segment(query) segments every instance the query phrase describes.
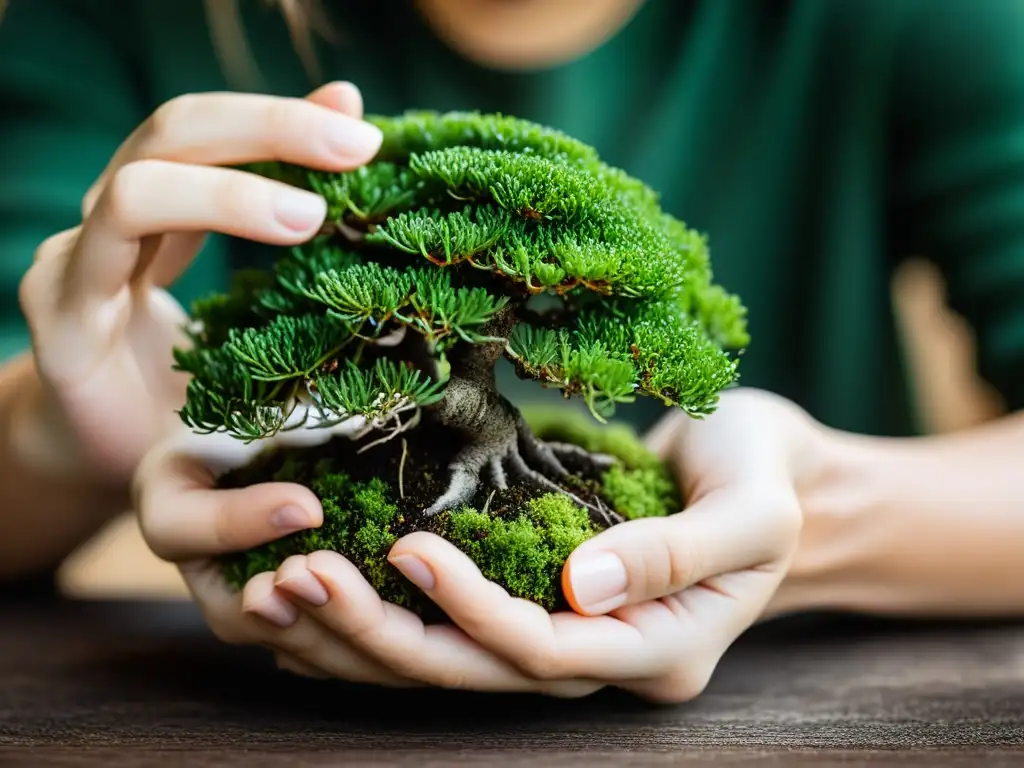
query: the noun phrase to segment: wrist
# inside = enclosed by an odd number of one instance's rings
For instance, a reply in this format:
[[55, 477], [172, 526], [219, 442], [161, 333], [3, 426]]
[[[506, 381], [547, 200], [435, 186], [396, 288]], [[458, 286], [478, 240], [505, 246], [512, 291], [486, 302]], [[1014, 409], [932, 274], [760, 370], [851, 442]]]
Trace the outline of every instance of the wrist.
[[53, 484], [54, 488], [74, 487], [87, 498], [116, 496], [128, 488], [129, 478], [112, 477], [96, 469], [63, 416], [63, 412], [38, 375], [32, 356], [25, 356], [5, 366], [3, 386], [0, 395], [0, 408], [2, 415], [3, 452], [10, 471], [19, 473], [35, 482]]
[[67, 433], [52, 429], [46, 420], [47, 411], [40, 410], [42, 389], [36, 376], [32, 359], [27, 357], [9, 362], [0, 369], [0, 582], [54, 569], [69, 554], [114, 517], [130, 508], [127, 484], [101, 482], [84, 470], [85, 464], [77, 462]]
[[793, 478], [803, 514], [803, 524], [798, 545], [770, 611], [770, 615], [822, 610], [883, 611], [887, 596], [879, 592], [872, 574], [877, 568], [878, 553], [885, 550], [884, 540], [894, 536], [894, 520], [878, 513], [884, 509], [892, 472], [899, 472], [903, 442], [855, 435], [833, 430], [816, 423], [805, 449], [812, 457]]
[[797, 489], [805, 519], [797, 551], [770, 614], [828, 609], [879, 615], [948, 617], [1020, 615], [1024, 607], [1024, 583], [1019, 544], [1024, 538], [1024, 520], [1019, 507], [1019, 447], [1024, 434], [1023, 418], [952, 436], [907, 439], [868, 437], [822, 430], [820, 471], [806, 477]]

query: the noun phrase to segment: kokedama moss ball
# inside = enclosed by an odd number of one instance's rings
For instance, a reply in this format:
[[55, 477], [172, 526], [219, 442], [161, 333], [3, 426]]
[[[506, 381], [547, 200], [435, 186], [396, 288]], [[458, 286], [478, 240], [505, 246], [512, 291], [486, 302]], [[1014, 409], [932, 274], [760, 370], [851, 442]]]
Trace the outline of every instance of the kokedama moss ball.
[[[680, 501], [669, 471], [629, 431], [607, 423], [619, 404], [650, 396], [697, 419], [715, 411], [721, 391], [738, 380], [739, 354], [749, 341], [743, 304], [713, 281], [706, 239], [660, 208], [656, 192], [600, 159], [594, 149], [550, 128], [500, 115], [412, 113], [393, 118], [370, 117], [385, 133], [381, 151], [370, 165], [348, 173], [327, 173], [276, 163], [248, 166], [247, 170], [322, 194], [329, 206], [324, 228], [310, 243], [280, 252], [272, 270], [236, 273], [229, 290], [193, 305], [190, 348], [176, 350], [177, 368], [192, 374], [181, 419], [197, 432], [224, 431], [244, 441], [261, 441], [295, 430], [333, 430], [318, 445], [265, 451], [253, 463], [220, 479], [224, 486], [284, 480], [305, 484], [323, 501], [325, 525], [225, 559], [225, 574], [235, 587], [296, 553], [330, 548], [349, 556], [385, 598], [428, 614], [432, 608], [385, 560], [395, 539], [414, 530], [430, 530], [452, 541], [509, 591], [553, 610], [561, 604], [560, 569], [573, 549], [597, 531], [632, 518], [676, 512]], [[585, 402], [591, 416], [525, 414], [496, 387], [495, 366], [504, 356], [520, 376]]]
[[[501, 491], [481, 489], [472, 503], [423, 520], [417, 513], [444, 488], [446, 467], [453, 447], [419, 433], [430, 445], [417, 445], [411, 435], [404, 448], [399, 441], [389, 441], [363, 454], [346, 438], [337, 439], [327, 446], [271, 451], [257, 463], [222, 477], [222, 486], [231, 487], [269, 480], [303, 483], [312, 489], [324, 507], [324, 523], [320, 528], [292, 534], [271, 544], [224, 558], [228, 583], [239, 589], [257, 573], [275, 569], [286, 557], [327, 549], [343, 553], [356, 566], [385, 599], [429, 615], [432, 604], [386, 560], [389, 549], [399, 537], [415, 529], [428, 529], [451, 541], [477, 564], [485, 576], [506, 588], [511, 595], [532, 600], [553, 611], [565, 605], [560, 583], [562, 569], [571, 551], [600, 530], [587, 511], [564, 494], [512, 488]], [[613, 456], [617, 461], [597, 478], [572, 478], [571, 486], [602, 497], [627, 519], [666, 515], [680, 510], [680, 497], [671, 472], [625, 424], [603, 428], [579, 414], [557, 410], [528, 411], [528, 420], [538, 438], [575, 444], [588, 451]]]

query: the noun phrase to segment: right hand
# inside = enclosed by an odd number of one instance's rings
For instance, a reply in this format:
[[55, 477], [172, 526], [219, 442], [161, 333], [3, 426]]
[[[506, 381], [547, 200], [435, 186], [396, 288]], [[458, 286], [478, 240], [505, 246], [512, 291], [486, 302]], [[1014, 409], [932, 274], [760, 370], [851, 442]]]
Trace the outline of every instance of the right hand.
[[172, 347], [186, 344], [184, 310], [165, 290], [192, 261], [209, 231], [281, 246], [297, 245], [317, 234], [326, 214], [325, 201], [317, 195], [225, 166], [275, 159], [330, 171], [350, 170], [371, 160], [380, 147], [381, 131], [363, 121], [360, 91], [348, 83], [331, 83], [302, 99], [227, 93], [185, 95], [165, 103], [127, 138], [83, 200], [81, 225], [51, 237], [40, 246], [20, 286], [20, 301], [31, 333], [34, 362], [43, 387], [42, 401], [25, 410], [20, 445], [52, 473], [97, 479], [126, 487], [139, 461], [177, 419], [175, 411], [183, 405], [187, 378], [173, 369]]

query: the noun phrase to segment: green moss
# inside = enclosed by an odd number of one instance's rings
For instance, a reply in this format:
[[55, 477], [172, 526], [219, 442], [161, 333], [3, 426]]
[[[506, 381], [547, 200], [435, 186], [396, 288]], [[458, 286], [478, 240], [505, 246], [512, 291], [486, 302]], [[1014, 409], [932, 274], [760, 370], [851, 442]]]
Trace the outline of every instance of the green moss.
[[648, 467], [633, 469], [627, 469], [622, 466], [615, 466], [603, 475], [603, 486], [605, 493], [617, 511], [630, 520], [645, 517], [663, 516], [679, 510], [678, 492], [675, 484], [667, 473], [662, 471], [660, 467]]
[[477, 563], [486, 578], [503, 584], [514, 596], [527, 598], [543, 604], [552, 604], [552, 587], [548, 573], [550, 556], [541, 531], [525, 515], [509, 520], [493, 517], [474, 510], [464, 510], [452, 514], [449, 519], [449, 539]]
[[[339, 552], [355, 564], [384, 599], [426, 615], [437, 609], [386, 560], [396, 540], [415, 529], [412, 523], [425, 498], [436, 492], [436, 477], [444, 475], [422, 465], [404, 475], [404, 497], [398, 490], [397, 473], [387, 457], [359, 462], [350, 454], [292, 448], [257, 461], [233, 480], [243, 485], [264, 480], [298, 482], [311, 488], [321, 501], [325, 520], [319, 529], [299, 532], [258, 548], [225, 558], [225, 575], [236, 589], [260, 572], [276, 569], [288, 556], [326, 549]], [[493, 504], [468, 507], [439, 515], [428, 523], [428, 529], [450, 541], [476, 563], [485, 577], [500, 584], [513, 596], [530, 600], [550, 611], [565, 607], [560, 575], [568, 557], [581, 544], [599, 532], [586, 511], [560, 493], [532, 496], [520, 490], [495, 499]], [[585, 417], [560, 410], [526, 412], [526, 417], [541, 438], [574, 443], [590, 451], [611, 454], [622, 462], [603, 474], [599, 490], [606, 500], [628, 519], [669, 514], [679, 510], [678, 494], [669, 471], [628, 426], [600, 425]], [[426, 450], [413, 454], [422, 458]]]
[[574, 443], [593, 453], [606, 453], [619, 459], [622, 463], [613, 467], [602, 476], [603, 493], [618, 512], [628, 519], [669, 515], [681, 510], [681, 499], [677, 485], [670, 469], [647, 448], [636, 432], [626, 425], [613, 423], [598, 429], [585, 414], [559, 409], [550, 408], [528, 411], [527, 416], [536, 434], [546, 440]]
[[592, 453], [604, 453], [619, 458], [628, 469], [661, 466], [660, 460], [650, 451], [630, 425], [616, 422], [600, 425], [583, 412], [567, 408], [535, 407], [523, 409], [524, 414], [536, 435], [542, 439], [576, 444]]
[[528, 599], [552, 611], [561, 601], [560, 584], [561, 570], [572, 551], [597, 532], [585, 511], [562, 494], [550, 493], [530, 500], [515, 518], [494, 517], [469, 508], [450, 514], [442, 533], [477, 564], [486, 578], [501, 583], [512, 596]]

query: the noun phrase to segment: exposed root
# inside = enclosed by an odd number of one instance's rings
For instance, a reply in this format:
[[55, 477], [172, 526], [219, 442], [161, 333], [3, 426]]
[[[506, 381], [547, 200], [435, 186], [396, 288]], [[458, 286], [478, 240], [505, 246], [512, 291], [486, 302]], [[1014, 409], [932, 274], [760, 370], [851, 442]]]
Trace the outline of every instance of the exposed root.
[[506, 478], [506, 474], [502, 465], [500, 457], [492, 457], [489, 462], [489, 470], [493, 487], [498, 490], [506, 490], [508, 486]]
[[588, 502], [557, 484], [539, 472], [529, 467], [521, 456], [516, 452], [510, 456], [510, 467], [514, 473], [524, 481], [542, 490], [564, 494], [569, 497], [572, 501], [588, 510], [593, 520], [597, 523], [607, 527], [624, 521], [623, 517], [610, 509], [598, 499], [594, 503]]
[[537, 438], [527, 424], [521, 414], [517, 416], [516, 429], [520, 452], [525, 459], [548, 475], [561, 479], [567, 477], [569, 473], [559, 460], [550, 446]]
[[[450, 463], [448, 486], [442, 495], [422, 512], [427, 517], [474, 502], [481, 490], [481, 476], [486, 468], [487, 488], [500, 491], [509, 489], [509, 476], [536, 489], [568, 496], [573, 502], [586, 509], [597, 525], [610, 526], [624, 521], [599, 500], [587, 501], [562, 486], [575, 474], [599, 480], [602, 472], [616, 462], [612, 457], [591, 454], [580, 447], [558, 443], [548, 444], [536, 437], [519, 411], [496, 390], [494, 379], [494, 365], [505, 346], [499, 343], [474, 345], [451, 359], [451, 371], [442, 400], [430, 407], [429, 416], [437, 425], [453, 430], [465, 446]], [[489, 331], [498, 339], [507, 338], [515, 320], [514, 314], [497, 317]], [[562, 459], [575, 469], [580, 468], [580, 473], [569, 472]]]
[[591, 453], [580, 446], [569, 443], [548, 442], [543, 444], [557, 457], [563, 462], [576, 463], [581, 465], [591, 474], [597, 476], [614, 466], [618, 461], [615, 457], [607, 454]]
[[408, 444], [406, 439], [402, 437], [402, 452], [399, 467], [399, 472], [398, 481], [400, 498], [405, 498], [404, 487], [404, 470], [406, 461], [408, 454]]
[[446, 510], [469, 504], [477, 493], [480, 481], [480, 470], [489, 457], [471, 448], [462, 451], [451, 464], [449, 468], [450, 478], [447, 490], [428, 508], [423, 512], [427, 518]]
[[[523, 456], [517, 444], [491, 446], [471, 446], [462, 450], [451, 463], [448, 489], [423, 514], [428, 517], [458, 506], [470, 503], [480, 489], [481, 481], [481, 471], [486, 465], [490, 478], [490, 484], [494, 490], [506, 490], [509, 486], [507, 477], [508, 473], [520, 482], [546, 492], [559, 493], [567, 496], [575, 503], [588, 510], [592, 519], [598, 524], [607, 527], [623, 522], [624, 518], [609, 508], [599, 500], [587, 501], [563, 487], [539, 470], [533, 468]], [[530, 443], [530, 455], [536, 457], [554, 457], [554, 448], [534, 438]], [[557, 468], [545, 461], [539, 461], [543, 466], [553, 472], [560, 479], [568, 476], [568, 472], [558, 463]], [[599, 456], [594, 461], [595, 465], [602, 463], [603, 457]]]

